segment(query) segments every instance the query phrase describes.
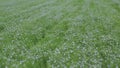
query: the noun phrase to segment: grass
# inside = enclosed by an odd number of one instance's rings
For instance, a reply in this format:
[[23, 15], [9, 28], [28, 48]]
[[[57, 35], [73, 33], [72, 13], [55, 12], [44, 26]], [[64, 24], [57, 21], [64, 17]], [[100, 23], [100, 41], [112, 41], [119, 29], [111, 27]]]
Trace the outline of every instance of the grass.
[[0, 0], [0, 68], [119, 68], [120, 66], [120, 29], [120, 1], [118, 0], [58, 0], [25, 0]]

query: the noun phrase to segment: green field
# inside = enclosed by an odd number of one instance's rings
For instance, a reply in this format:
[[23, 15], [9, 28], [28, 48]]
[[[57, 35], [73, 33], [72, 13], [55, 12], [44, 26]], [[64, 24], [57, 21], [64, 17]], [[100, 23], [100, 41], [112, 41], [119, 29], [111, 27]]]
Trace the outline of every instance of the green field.
[[0, 68], [120, 68], [120, 0], [0, 0]]

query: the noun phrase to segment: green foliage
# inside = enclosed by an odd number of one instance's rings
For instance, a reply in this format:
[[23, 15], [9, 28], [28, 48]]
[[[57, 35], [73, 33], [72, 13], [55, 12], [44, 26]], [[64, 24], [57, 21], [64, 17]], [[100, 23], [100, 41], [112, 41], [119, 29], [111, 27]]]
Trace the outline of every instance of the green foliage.
[[120, 66], [120, 33], [119, 28], [120, 30], [120, 1], [118, 0], [58, 0], [5, 0], [0, 0], [0, 68], [95, 68], [119, 68]]

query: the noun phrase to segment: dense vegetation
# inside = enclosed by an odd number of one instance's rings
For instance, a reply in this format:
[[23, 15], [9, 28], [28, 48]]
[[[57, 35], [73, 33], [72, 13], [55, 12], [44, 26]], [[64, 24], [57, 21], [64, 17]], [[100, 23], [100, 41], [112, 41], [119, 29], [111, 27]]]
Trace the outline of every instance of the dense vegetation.
[[0, 68], [119, 68], [120, 66], [120, 12], [120, 0], [0, 0]]

